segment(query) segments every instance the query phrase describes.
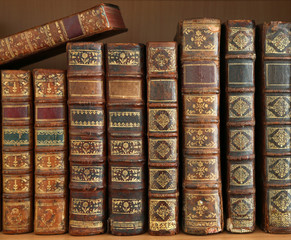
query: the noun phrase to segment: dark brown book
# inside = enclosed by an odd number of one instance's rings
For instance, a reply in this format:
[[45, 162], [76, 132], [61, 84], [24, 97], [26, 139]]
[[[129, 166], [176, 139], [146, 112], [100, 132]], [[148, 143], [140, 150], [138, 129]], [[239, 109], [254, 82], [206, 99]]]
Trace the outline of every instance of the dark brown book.
[[32, 83], [30, 71], [24, 70], [2, 70], [1, 75], [2, 101], [2, 159], [3, 193], [2, 199], [3, 201], [3, 232], [12, 234], [21, 233], [27, 233], [33, 231], [33, 141], [33, 134]]
[[179, 140], [178, 101], [178, 97], [177, 46], [177, 42], [148, 42], [146, 47], [147, 55], [147, 114], [148, 118], [147, 125], [148, 149], [148, 157], [149, 187], [148, 191], [149, 233], [152, 235], [173, 235], [179, 232], [179, 223], [178, 219], [179, 213], [179, 206], [178, 199], [179, 193], [178, 189], [179, 163]]
[[34, 111], [35, 147], [34, 151], [35, 167], [35, 201], [34, 234], [61, 234], [67, 232], [68, 219], [67, 212], [68, 207], [67, 200], [68, 189], [67, 191], [68, 174], [67, 167], [68, 163], [67, 152], [67, 131], [66, 76], [66, 72], [62, 70], [52, 69], [33, 69], [33, 75], [34, 97]]
[[131, 43], [115, 43], [107, 45], [105, 53], [106, 55], [106, 86], [108, 138], [109, 178], [108, 182], [109, 202], [109, 232], [115, 235], [132, 235], [144, 233], [146, 229], [146, 206], [147, 208], [145, 173], [146, 162], [145, 151], [145, 112], [144, 87], [145, 83], [144, 74], [144, 45]]
[[[126, 31], [119, 7], [115, 5], [102, 3], [89, 9], [85, 10], [63, 18], [26, 30], [4, 38], [0, 39], [0, 65], [6, 64], [12, 62], [15, 69], [15, 63], [22, 65], [26, 65], [52, 55], [54, 55], [65, 50], [65, 44], [68, 42], [82, 40], [92, 37], [99, 40], [106, 37]], [[25, 61], [17, 61], [25, 57]]]
[[103, 44], [90, 42], [78, 43], [67, 43], [67, 54], [68, 68], [67, 72], [68, 84], [69, 129], [69, 134], [70, 154], [69, 158], [70, 164], [70, 198], [69, 233], [72, 235], [91, 235], [103, 233], [106, 231], [106, 173], [106, 133], [105, 110]]
[[220, 21], [216, 19], [195, 19], [180, 21], [178, 27], [177, 39], [181, 44], [181, 54], [180, 59], [181, 63], [182, 121], [182, 132], [183, 178], [183, 208], [182, 227], [184, 232], [190, 234], [197, 234], [201, 235], [221, 232], [223, 228], [223, 213], [220, 168], [220, 142], [219, 138], [220, 132], [219, 106], [220, 88], [219, 73], [220, 31]]
[[226, 84], [225, 89], [226, 97], [224, 102], [226, 119], [226, 123], [224, 127], [226, 127], [226, 155], [222, 156], [226, 158], [227, 166], [226, 193], [226, 229], [231, 232], [236, 233], [254, 232], [256, 223], [255, 206], [255, 173], [254, 175], [255, 159], [254, 138], [255, 134], [254, 129], [255, 123], [254, 94], [255, 90], [254, 86], [255, 82], [254, 80], [255, 42], [255, 23], [250, 20], [228, 20], [225, 25], [226, 32], [225, 59], [225, 70]]
[[291, 22], [275, 22], [265, 23], [260, 29], [260, 44], [261, 49], [257, 52], [260, 54], [260, 62], [258, 71], [261, 74], [258, 80], [258, 97], [257, 106], [259, 119], [257, 123], [259, 136], [257, 143], [259, 157], [256, 165], [257, 169], [259, 187], [257, 189], [257, 193], [259, 213], [258, 219], [263, 230], [270, 233], [291, 233], [291, 106]]

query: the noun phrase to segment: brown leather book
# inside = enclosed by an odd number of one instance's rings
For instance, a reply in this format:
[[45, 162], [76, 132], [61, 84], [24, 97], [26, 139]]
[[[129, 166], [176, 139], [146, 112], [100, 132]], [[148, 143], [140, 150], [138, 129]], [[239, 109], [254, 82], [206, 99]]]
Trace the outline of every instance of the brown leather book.
[[70, 182], [69, 233], [72, 235], [91, 235], [103, 233], [106, 231], [106, 173], [106, 134], [105, 111], [104, 76], [104, 65], [103, 44], [90, 42], [67, 43], [67, 54], [68, 68], [67, 72], [68, 84], [69, 129], [69, 134], [70, 154], [69, 158], [70, 164]]
[[34, 109], [35, 149], [35, 205], [34, 230], [35, 234], [61, 234], [67, 231], [68, 220], [67, 211], [68, 208], [67, 203], [67, 179], [68, 175], [67, 168], [68, 163], [67, 152], [67, 132], [66, 83], [66, 73], [64, 70], [48, 69], [33, 69], [33, 75], [34, 97]]
[[291, 22], [286, 22], [274, 21], [274, 22], [265, 23], [260, 29], [260, 41], [259, 45], [261, 48], [258, 52], [260, 55], [260, 64], [258, 64], [260, 75], [258, 78], [258, 99], [257, 106], [259, 118], [256, 131], [258, 131], [259, 135], [257, 143], [259, 157], [257, 158], [258, 162], [256, 164], [259, 184], [257, 198], [258, 198], [257, 205], [259, 212], [258, 218], [260, 225], [264, 231], [271, 233], [291, 233], [291, 107]]
[[254, 84], [255, 38], [255, 25], [254, 21], [248, 20], [228, 20], [225, 25], [226, 32], [225, 59], [225, 69], [226, 85], [225, 89], [226, 97], [223, 105], [226, 106], [225, 110], [226, 124], [222, 127], [226, 128], [226, 137], [225, 139], [226, 149], [224, 157], [227, 163], [226, 196], [226, 229], [231, 232], [236, 233], [241, 233], [254, 232], [256, 223], [255, 206], [255, 176], [254, 172], [255, 162], [254, 130], [255, 122], [254, 99]]
[[219, 113], [219, 98], [220, 94], [219, 73], [220, 31], [220, 20], [203, 18], [205, 19], [192, 19], [179, 22], [178, 29], [177, 38], [181, 44], [181, 54], [180, 58], [182, 79], [181, 77], [182, 107], [182, 144], [183, 166], [184, 171], [183, 176], [183, 207], [182, 228], [185, 233], [203, 235], [221, 232], [223, 228], [223, 213], [220, 168], [220, 151], [219, 128], [220, 124]]
[[3, 185], [3, 233], [15, 234], [18, 233], [27, 233], [33, 231], [33, 141], [33, 135], [32, 83], [30, 71], [24, 70], [2, 70], [1, 74], [2, 102], [2, 163]]
[[178, 220], [179, 212], [179, 206], [178, 199], [179, 193], [178, 189], [179, 143], [178, 139], [179, 133], [178, 122], [178, 85], [177, 42], [148, 42], [146, 47], [147, 55], [147, 111], [148, 119], [147, 126], [148, 148], [148, 157], [149, 187], [148, 191], [149, 231], [150, 235], [173, 235], [179, 232], [179, 224]]
[[145, 113], [144, 86], [145, 82], [144, 75], [144, 45], [131, 43], [113, 43], [107, 45], [105, 53], [106, 55], [106, 85], [108, 140], [109, 176], [108, 184], [109, 200], [109, 233], [116, 235], [134, 235], [144, 233], [146, 229], [146, 208], [147, 204], [145, 176], [146, 159], [145, 154], [145, 122], [146, 118]]
[[[112, 35], [127, 31], [124, 24], [119, 7], [115, 5], [102, 3], [89, 9], [85, 10], [63, 18], [26, 30], [4, 38], [0, 39], [0, 65], [6, 64], [12, 62], [15, 69], [15, 63], [22, 65], [26, 65], [40, 60], [46, 57], [54, 55], [65, 50], [65, 43], [72, 41], [83, 40], [90, 37], [100, 39], [108, 37]], [[25, 57], [25, 61], [17, 61]]]

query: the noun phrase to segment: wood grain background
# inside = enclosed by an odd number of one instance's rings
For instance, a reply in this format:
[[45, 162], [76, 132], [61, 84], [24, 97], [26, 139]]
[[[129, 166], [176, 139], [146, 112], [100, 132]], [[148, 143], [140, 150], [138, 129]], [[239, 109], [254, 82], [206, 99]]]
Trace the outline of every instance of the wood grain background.
[[[203, 0], [151, 0], [147, 1], [143, 0], [112, 0], [107, 2], [116, 4], [120, 7], [128, 32], [119, 35], [103, 41], [104, 42], [134, 42], [145, 43], [148, 41], [172, 41], [176, 31], [178, 21], [187, 18], [208, 17], [219, 18], [223, 22], [228, 19], [250, 19], [255, 20], [257, 24], [273, 20], [291, 21], [291, 0], [285, 0]], [[92, 0], [0, 0], [0, 37], [4, 37], [35, 26], [84, 10], [100, 3], [100, 1]], [[42, 68], [55, 68], [66, 69], [66, 57], [64, 53], [59, 55], [25, 67], [25, 69]]]

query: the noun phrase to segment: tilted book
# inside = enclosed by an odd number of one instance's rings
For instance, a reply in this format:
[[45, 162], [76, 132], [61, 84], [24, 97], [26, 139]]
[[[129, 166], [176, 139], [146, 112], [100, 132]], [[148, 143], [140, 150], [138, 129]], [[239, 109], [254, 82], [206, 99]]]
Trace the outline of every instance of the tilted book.
[[178, 69], [177, 59], [178, 51], [176, 42], [148, 42], [146, 47], [147, 53], [147, 58], [146, 62], [147, 68], [147, 114], [148, 118], [147, 125], [148, 149], [148, 157], [149, 187], [148, 191], [149, 231], [150, 235], [173, 235], [179, 232], [179, 204], [178, 199], [179, 193], [178, 189], [179, 165], [179, 155], [178, 100], [178, 76], [177, 67]]
[[258, 100], [257, 105], [258, 113], [260, 117], [257, 124], [259, 136], [257, 144], [259, 157], [257, 158], [258, 190], [258, 218], [260, 225], [264, 231], [271, 233], [291, 233], [291, 22], [284, 22], [275, 21], [263, 24], [260, 29], [260, 49], [258, 52], [260, 55], [260, 62], [258, 70], [260, 74], [258, 78]]
[[183, 206], [182, 227], [184, 232], [190, 234], [197, 234], [201, 235], [221, 232], [223, 228], [223, 219], [222, 198], [220, 168], [220, 142], [219, 138], [220, 134], [219, 101], [220, 93], [219, 68], [220, 38], [220, 21], [216, 19], [196, 19], [186, 20], [179, 22], [178, 29], [177, 38], [181, 44], [181, 54], [180, 58], [181, 68], [182, 116], [181, 115], [182, 131], [183, 181]]
[[108, 155], [109, 165], [108, 169], [109, 173], [108, 180], [109, 203], [108, 207], [109, 213], [109, 232], [115, 235], [132, 235], [144, 233], [146, 229], [146, 187], [145, 172], [146, 168], [145, 143], [145, 125], [146, 121], [145, 112], [145, 98], [144, 90], [145, 81], [144, 77], [145, 73], [144, 62], [144, 45], [132, 43], [114, 43], [107, 44], [105, 52], [106, 64], [106, 86], [108, 142]]
[[226, 227], [228, 231], [235, 233], [240, 233], [253, 232], [256, 226], [255, 201], [255, 176], [254, 172], [255, 162], [255, 149], [254, 142], [255, 132], [254, 130], [255, 122], [254, 99], [255, 85], [254, 77], [255, 73], [254, 69], [255, 53], [255, 25], [253, 21], [249, 20], [228, 20], [225, 25], [226, 30], [225, 53], [225, 78], [226, 85], [225, 87], [226, 97], [223, 103], [226, 107], [225, 112], [226, 122], [224, 127], [226, 128], [226, 136], [225, 140], [226, 148], [226, 156], [227, 168], [226, 191]]
[[[12, 62], [15, 69], [15, 63], [22, 65], [26, 65], [65, 50], [64, 44], [70, 41], [75, 41], [92, 37], [99, 39], [105, 38], [115, 34], [123, 32], [127, 30], [124, 24], [119, 7], [115, 5], [102, 3], [89, 9], [85, 10], [63, 18], [26, 30], [4, 38], [0, 39], [0, 65]], [[25, 57], [25, 61], [17, 61]]]
[[32, 97], [32, 85], [31, 72], [26, 70], [2, 70], [1, 74], [2, 102], [2, 154], [3, 198], [3, 233], [8, 233], [12, 234], [21, 233], [27, 233], [33, 231], [33, 120]]
[[34, 108], [35, 152], [34, 150], [35, 168], [35, 204], [34, 230], [35, 234], [61, 234], [67, 232], [68, 219], [67, 212], [68, 207], [67, 200], [68, 188], [67, 190], [68, 176], [67, 166], [68, 164], [67, 150], [68, 146], [67, 141], [67, 131], [66, 74], [65, 70], [51, 69], [33, 69]]
[[69, 219], [69, 233], [72, 235], [90, 235], [104, 233], [106, 230], [106, 172], [106, 129], [105, 114], [104, 65], [103, 44], [90, 42], [67, 43], [67, 59], [68, 97], [69, 119], [69, 136], [70, 154], [69, 158], [70, 164], [70, 196]]

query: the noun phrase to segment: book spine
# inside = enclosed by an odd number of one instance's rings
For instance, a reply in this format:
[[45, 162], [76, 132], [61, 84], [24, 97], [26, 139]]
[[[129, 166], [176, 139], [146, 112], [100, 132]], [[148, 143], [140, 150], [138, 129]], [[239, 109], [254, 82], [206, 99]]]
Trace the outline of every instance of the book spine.
[[219, 78], [219, 63], [220, 21], [216, 19], [196, 19], [190, 20], [180, 21], [179, 33], [181, 45], [182, 99], [182, 149], [184, 170], [183, 179], [183, 231], [189, 234], [197, 234], [201, 235], [221, 232], [223, 228], [223, 217], [220, 166], [220, 151], [219, 128], [220, 124], [219, 113], [219, 99], [220, 95]]
[[260, 69], [261, 73], [259, 89], [259, 98], [258, 107], [260, 114], [260, 118], [258, 128], [260, 134], [259, 141], [257, 146], [260, 154], [257, 166], [260, 166], [257, 172], [261, 174], [258, 179], [260, 195], [259, 203], [261, 203], [260, 210], [261, 215], [260, 217], [262, 230], [271, 233], [291, 233], [291, 149], [291, 113], [290, 109], [291, 101], [291, 38], [291, 23], [277, 22], [270, 22], [263, 25], [261, 33], [261, 49], [261, 62]]
[[0, 39], [0, 65], [8, 63], [19, 59], [28, 56], [51, 49], [58, 46], [63, 45], [67, 42], [71, 41], [75, 41], [82, 38], [113, 30], [126, 30], [119, 8], [117, 6], [109, 4], [100, 4], [94, 7], [72, 15], [61, 19], [50, 22], [46, 24], [29, 29], [4, 38]]
[[106, 80], [107, 102], [108, 140], [109, 176], [109, 232], [115, 235], [132, 235], [144, 233], [146, 229], [146, 206], [145, 169], [146, 165], [145, 150], [145, 132], [144, 73], [144, 46], [140, 44], [128, 44], [107, 44], [106, 52]]
[[32, 90], [31, 75], [30, 71], [22, 70], [2, 70], [1, 74], [2, 96], [2, 159], [3, 193], [3, 233], [15, 234], [20, 233], [27, 233], [32, 231], [33, 217], [33, 140], [32, 97]]
[[69, 157], [70, 165], [70, 182], [69, 233], [72, 235], [91, 235], [103, 233], [106, 231], [106, 165], [106, 133], [105, 110], [104, 75], [103, 44], [90, 42], [68, 43], [67, 48], [68, 69], [67, 73], [68, 83], [69, 130], [69, 135], [70, 153]]
[[148, 118], [147, 129], [149, 162], [148, 163], [149, 187], [148, 191], [149, 231], [150, 235], [173, 235], [179, 232], [179, 225], [178, 218], [179, 214], [178, 207], [179, 206], [178, 199], [179, 194], [178, 187], [179, 146], [178, 117], [178, 97], [177, 46], [177, 42], [147, 42], [147, 112]]
[[68, 189], [67, 191], [68, 174], [67, 167], [68, 163], [67, 152], [67, 122], [66, 93], [66, 72], [62, 70], [50, 69], [33, 69], [34, 102], [35, 152], [35, 207], [34, 230], [35, 234], [64, 234], [67, 230], [68, 221], [67, 214], [67, 199]]
[[255, 229], [255, 176], [254, 171], [255, 163], [254, 138], [255, 134], [254, 130], [255, 122], [254, 99], [254, 72], [255, 51], [254, 47], [255, 33], [255, 25], [253, 21], [247, 20], [229, 20], [226, 24], [226, 52], [225, 56], [226, 68], [226, 100], [225, 104], [226, 108], [226, 138], [227, 180], [227, 192], [226, 227], [228, 231], [235, 233], [240, 233], [253, 232]]

